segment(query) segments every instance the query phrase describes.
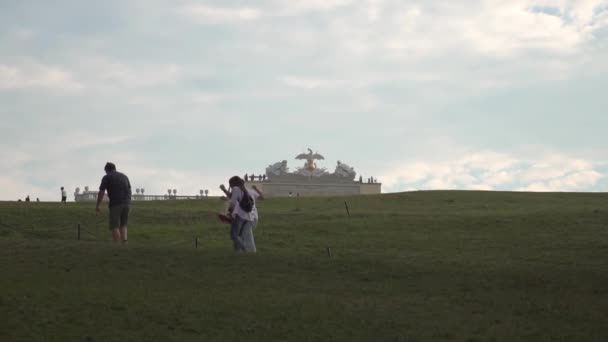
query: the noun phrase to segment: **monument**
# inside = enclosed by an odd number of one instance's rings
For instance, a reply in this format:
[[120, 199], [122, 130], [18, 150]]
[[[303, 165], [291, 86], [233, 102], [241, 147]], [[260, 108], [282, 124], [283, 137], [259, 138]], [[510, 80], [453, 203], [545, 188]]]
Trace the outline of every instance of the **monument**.
[[381, 184], [376, 182], [363, 183], [362, 177], [355, 181], [357, 174], [353, 167], [338, 160], [334, 171], [330, 173], [326, 168], [317, 166], [317, 161], [325, 160], [324, 156], [309, 148], [307, 153], [301, 153], [294, 158], [305, 161], [304, 165], [296, 168], [295, 172], [289, 172], [287, 159], [270, 165], [266, 169], [266, 174], [262, 181], [257, 181], [253, 178], [249, 178], [248, 185], [256, 184], [265, 195], [276, 197], [303, 196], [336, 196], [370, 194], [381, 194]]

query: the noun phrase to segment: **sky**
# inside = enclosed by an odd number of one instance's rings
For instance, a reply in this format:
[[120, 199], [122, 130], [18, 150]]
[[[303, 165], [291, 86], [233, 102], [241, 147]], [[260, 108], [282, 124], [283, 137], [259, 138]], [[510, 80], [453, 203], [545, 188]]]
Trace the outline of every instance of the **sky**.
[[0, 0], [0, 200], [15, 200], [29, 195], [42, 200], [60, 200], [59, 186], [65, 186], [71, 199], [75, 187], [97, 189], [107, 160], [128, 175], [134, 188], [144, 188], [147, 194], [164, 194], [167, 189], [178, 189], [178, 195], [194, 195], [204, 188], [217, 195], [219, 185], [233, 175], [260, 174], [269, 165], [286, 159], [291, 170], [303, 164], [294, 157], [310, 148], [326, 156], [318, 165], [333, 171], [338, 160], [351, 166], [365, 179], [371, 175], [383, 183], [383, 192], [442, 189], [536, 191], [608, 191], [608, 149], [605, 131], [608, 126], [608, 0], [298, 0], [220, 1], [158, 0], [54, 1]]

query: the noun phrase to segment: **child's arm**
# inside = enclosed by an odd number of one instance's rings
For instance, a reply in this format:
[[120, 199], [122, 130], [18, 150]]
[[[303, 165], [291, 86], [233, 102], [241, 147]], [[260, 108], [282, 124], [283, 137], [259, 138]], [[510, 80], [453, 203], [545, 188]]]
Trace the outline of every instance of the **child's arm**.
[[229, 200], [231, 198], [231, 194], [222, 183], [220, 186], [220, 188], [224, 193]]
[[252, 188], [254, 190], [258, 193], [258, 199], [263, 200], [265, 199], [263, 193], [258, 189], [256, 185], [253, 185]]

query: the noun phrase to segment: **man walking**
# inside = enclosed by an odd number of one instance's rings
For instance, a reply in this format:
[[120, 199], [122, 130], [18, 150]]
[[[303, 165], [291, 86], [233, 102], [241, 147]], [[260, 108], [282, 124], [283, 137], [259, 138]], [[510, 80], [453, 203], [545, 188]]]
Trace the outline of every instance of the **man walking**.
[[109, 228], [112, 233], [113, 241], [126, 243], [128, 239], [127, 232], [127, 227], [129, 215], [131, 198], [131, 186], [128, 177], [124, 174], [116, 171], [116, 166], [112, 163], [108, 162], [104, 169], [106, 174], [102, 179], [99, 189], [97, 201], [96, 212], [100, 213], [100, 205], [104, 197], [106, 190], [109, 198]]

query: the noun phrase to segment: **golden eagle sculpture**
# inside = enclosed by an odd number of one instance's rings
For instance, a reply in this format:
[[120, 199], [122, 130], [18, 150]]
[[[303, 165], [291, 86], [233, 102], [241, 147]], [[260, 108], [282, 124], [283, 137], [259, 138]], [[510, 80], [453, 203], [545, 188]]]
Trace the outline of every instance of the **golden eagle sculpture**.
[[304, 166], [304, 169], [306, 169], [310, 171], [314, 171], [317, 167], [315, 162], [313, 161], [318, 160], [324, 160], [325, 158], [321, 155], [315, 152], [315, 154], [309, 147], [308, 149], [309, 153], [303, 153], [296, 156], [296, 159], [301, 160], [306, 160], [306, 162]]

